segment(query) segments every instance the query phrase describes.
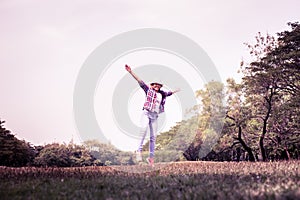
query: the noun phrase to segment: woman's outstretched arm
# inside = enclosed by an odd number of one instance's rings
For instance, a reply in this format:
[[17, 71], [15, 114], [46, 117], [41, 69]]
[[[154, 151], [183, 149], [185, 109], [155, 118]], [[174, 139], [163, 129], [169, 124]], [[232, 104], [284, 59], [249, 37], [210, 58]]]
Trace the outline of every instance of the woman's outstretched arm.
[[143, 81], [132, 71], [131, 67], [126, 64], [125, 67], [126, 70], [131, 74], [133, 78], [137, 80], [139, 83]]

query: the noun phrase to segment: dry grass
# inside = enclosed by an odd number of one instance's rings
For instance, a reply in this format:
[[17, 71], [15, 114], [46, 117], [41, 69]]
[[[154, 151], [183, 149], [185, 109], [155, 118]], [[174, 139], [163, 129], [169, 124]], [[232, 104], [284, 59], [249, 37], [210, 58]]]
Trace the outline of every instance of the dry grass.
[[157, 164], [152, 168], [148, 166], [125, 166], [103, 167], [63, 168], [16, 168], [0, 167], [0, 198], [5, 199], [117, 199], [229, 199], [300, 199], [300, 161], [293, 161], [289, 162], [274, 162], [256, 163], [242, 162], [238, 163], [234, 162], [191, 162], [161, 163]]

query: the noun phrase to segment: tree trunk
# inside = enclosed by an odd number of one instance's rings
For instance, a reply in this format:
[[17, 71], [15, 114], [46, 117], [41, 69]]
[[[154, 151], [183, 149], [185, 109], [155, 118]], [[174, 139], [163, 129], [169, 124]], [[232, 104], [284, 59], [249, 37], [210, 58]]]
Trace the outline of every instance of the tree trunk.
[[287, 157], [287, 160], [290, 160], [290, 153], [288, 151], [288, 147], [287, 149], [286, 145], [284, 149]]
[[237, 153], [237, 161], [239, 162], [241, 159], [241, 148], [239, 147], [236, 149]]
[[240, 143], [245, 150], [249, 155], [249, 161], [254, 162], [255, 162], [255, 158], [251, 148], [246, 144], [242, 138], [242, 128], [239, 126], [238, 138], [236, 138]]
[[268, 108], [265, 118], [263, 120], [263, 128], [262, 133], [260, 137], [259, 143], [261, 151], [263, 161], [267, 161], [267, 157], [265, 148], [264, 147], [264, 139], [267, 132], [267, 123], [270, 116], [270, 115], [272, 108], [272, 98], [274, 94], [275, 89], [271, 88], [270, 93], [270, 95], [268, 99], [266, 96], [265, 100], [267, 101], [267, 110]]
[[263, 130], [261, 135], [260, 138], [259, 143], [262, 157], [263, 161], [266, 161], [267, 159], [266, 151], [264, 147], [264, 140], [266, 132], [266, 130], [267, 122], [264, 120]]

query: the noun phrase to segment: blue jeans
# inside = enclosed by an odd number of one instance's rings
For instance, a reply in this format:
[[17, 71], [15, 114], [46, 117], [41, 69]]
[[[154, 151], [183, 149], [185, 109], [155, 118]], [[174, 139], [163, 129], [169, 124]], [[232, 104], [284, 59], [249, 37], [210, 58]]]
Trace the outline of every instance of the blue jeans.
[[156, 112], [152, 112], [145, 110], [143, 110], [143, 113], [141, 117], [141, 127], [140, 134], [142, 138], [138, 149], [138, 152], [142, 152], [143, 144], [145, 138], [147, 133], [148, 129], [150, 130], [150, 139], [149, 146], [150, 158], [153, 158], [154, 156], [155, 147], [155, 143], [157, 132], [157, 123], [158, 115]]

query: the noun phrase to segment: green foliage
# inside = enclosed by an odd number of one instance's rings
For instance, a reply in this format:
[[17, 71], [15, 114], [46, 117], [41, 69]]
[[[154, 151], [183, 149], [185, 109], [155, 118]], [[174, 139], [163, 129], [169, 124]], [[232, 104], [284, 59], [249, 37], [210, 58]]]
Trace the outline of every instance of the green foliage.
[[200, 109], [198, 114], [199, 116], [199, 127], [201, 131], [203, 131], [207, 129], [211, 129], [218, 133], [222, 130], [223, 125], [223, 121], [225, 114], [225, 100], [224, 87], [223, 83], [222, 83], [215, 81], [211, 81], [204, 86], [206, 87], [202, 90], [198, 90], [195, 95], [201, 100], [201, 104], [199, 106]]
[[[161, 133], [157, 136], [156, 143], [156, 148], [155, 157], [159, 157], [155, 159], [161, 162], [165, 162], [183, 160], [185, 159], [182, 157], [183, 153], [190, 145], [196, 137], [197, 130], [198, 128], [198, 123], [197, 125], [198, 120], [196, 116], [191, 119], [179, 122], [168, 131], [166, 132]], [[147, 151], [149, 147], [149, 140], [143, 147], [143, 151]]]
[[63, 144], [52, 143], [54, 144], [48, 144], [44, 147], [43, 148], [35, 158], [34, 161], [34, 165], [38, 166], [59, 167], [66, 167], [83, 166], [87, 166], [99, 164], [99, 161], [96, 161], [96, 160], [83, 146], [71, 144], [67, 145]]
[[102, 143], [96, 140], [90, 140], [84, 142], [84, 146], [89, 150], [92, 155], [106, 165], [130, 165], [134, 164], [133, 160], [133, 156], [131, 152], [124, 152], [117, 149], [113, 146], [114, 145]]
[[290, 158], [288, 150], [288, 146], [283, 144], [291, 143], [298, 146], [300, 140], [294, 140], [299, 137], [299, 121], [292, 119], [299, 119], [298, 115], [299, 111], [300, 84], [299, 80], [300, 76], [300, 25], [297, 23], [289, 23], [292, 29], [291, 31], [285, 31], [279, 34], [278, 41], [268, 35], [264, 37], [260, 35], [257, 38], [257, 44], [253, 46], [248, 45], [251, 49], [250, 53], [254, 54], [256, 60], [245, 67], [243, 80], [246, 97], [249, 104], [252, 105], [252, 114], [256, 119], [259, 124], [260, 133], [259, 144], [262, 158], [264, 161], [270, 158], [270, 153], [274, 154], [274, 145], [281, 149], [283, 145], [286, 150], [286, 154], [288, 159]]
[[299, 155], [300, 135], [299, 131], [300, 127], [299, 109], [300, 105], [300, 39], [300, 25], [297, 23], [288, 23], [292, 30], [283, 32], [278, 34], [278, 39], [269, 35], [263, 36], [260, 32], [256, 38], [256, 44], [252, 45], [247, 45], [254, 60], [249, 64], [242, 62], [242, 70], [244, 75], [242, 83], [238, 84], [232, 79], [227, 80], [227, 104], [228, 108], [227, 115], [223, 132], [223, 136], [220, 140], [216, 150], [221, 153], [227, 151], [236, 156], [238, 155], [237, 150], [241, 148], [247, 153], [246, 156], [251, 160], [255, 160], [294, 159], [298, 159]]
[[12, 166], [17, 167], [35, 165], [33, 166], [52, 167], [76, 167], [80, 166], [103, 165], [130, 165], [134, 164], [132, 152], [123, 152], [117, 149], [112, 144], [103, 144], [96, 141], [87, 141], [82, 145], [77, 145], [72, 143], [68, 144], [60, 144], [56, 143], [33, 147], [27, 142], [19, 140], [13, 135], [3, 126], [4, 122], [0, 120], [0, 166]]
[[29, 165], [31, 164], [35, 155], [35, 152], [33, 147], [28, 143], [22, 140], [17, 139], [14, 135], [11, 134], [9, 130], [8, 130], [3, 126], [4, 122], [0, 120], [0, 166], [10, 166], [17, 167]]
[[[165, 158], [162, 160], [173, 160], [171, 161], [180, 160], [198, 160], [205, 156], [213, 147], [216, 143], [219, 137], [219, 133], [221, 132], [224, 121], [225, 112], [224, 99], [224, 88], [223, 84], [215, 81], [212, 81], [205, 85], [205, 89], [197, 91], [197, 96], [203, 104], [198, 105], [191, 109], [190, 113], [196, 113], [190, 119], [179, 122], [168, 131], [158, 135], [156, 141], [156, 151], [166, 151], [161, 155], [166, 155], [168, 152], [170, 158]], [[144, 150], [148, 150], [149, 143], [144, 144]]]
[[203, 133], [203, 139], [202, 137], [203, 142], [200, 149], [198, 155], [199, 153], [199, 158], [202, 158], [206, 156], [212, 149], [217, 143], [219, 139], [219, 137], [217, 133], [214, 130], [210, 129], [206, 129]]

